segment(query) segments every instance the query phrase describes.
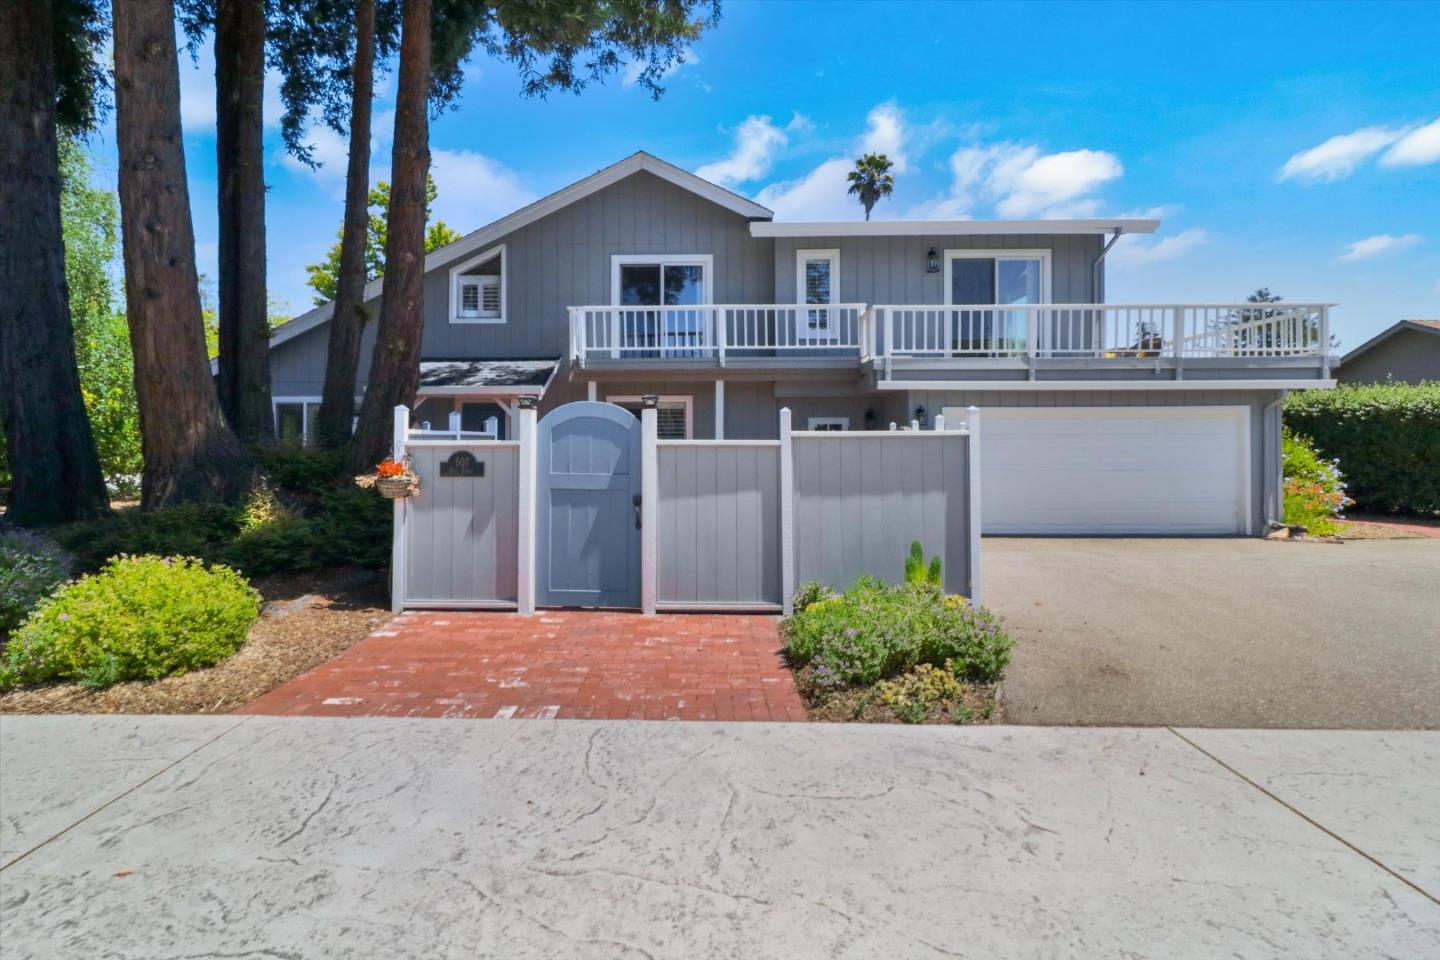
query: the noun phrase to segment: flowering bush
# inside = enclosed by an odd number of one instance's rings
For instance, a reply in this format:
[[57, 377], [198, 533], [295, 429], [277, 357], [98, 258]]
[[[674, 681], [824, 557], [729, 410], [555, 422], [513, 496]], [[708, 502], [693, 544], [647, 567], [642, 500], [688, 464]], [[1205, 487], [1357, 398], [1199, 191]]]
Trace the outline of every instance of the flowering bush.
[[1007, 665], [1013, 644], [993, 614], [958, 597], [947, 595], [931, 583], [912, 583], [890, 586], [867, 576], [842, 594], [810, 602], [783, 623], [789, 656], [799, 667], [814, 663], [812, 682], [822, 686], [867, 685], [902, 674], [923, 663], [950, 669], [957, 677], [978, 681], [994, 681]]
[[66, 584], [40, 604], [10, 640], [0, 666], [0, 688], [58, 680], [72, 680], [99, 689], [125, 680], [162, 678], [213, 664], [239, 650], [259, 612], [260, 595], [236, 572], [224, 566], [208, 566], [192, 558], [164, 558], [156, 556], [122, 556], [110, 560], [100, 572]]
[[1287, 428], [1283, 434], [1284, 520], [1286, 524], [1304, 526], [1309, 532], [1322, 536], [1331, 536], [1342, 530], [1343, 510], [1354, 502], [1346, 493], [1346, 485], [1339, 470], [1339, 461], [1322, 459], [1308, 438], [1294, 433]]
[[907, 723], [919, 723], [927, 719], [934, 704], [946, 701], [959, 701], [965, 689], [956, 678], [953, 665], [948, 664], [942, 669], [923, 662], [913, 670], [892, 680], [883, 681], [876, 685], [875, 691], [881, 702], [893, 708], [900, 719]]
[[20, 625], [33, 607], [66, 579], [68, 571], [65, 557], [59, 549], [40, 537], [17, 530], [0, 534], [0, 639]]
[[376, 476], [383, 478], [404, 476], [407, 472], [407, 466], [402, 462], [391, 459], [386, 459], [378, 464], [376, 468]]

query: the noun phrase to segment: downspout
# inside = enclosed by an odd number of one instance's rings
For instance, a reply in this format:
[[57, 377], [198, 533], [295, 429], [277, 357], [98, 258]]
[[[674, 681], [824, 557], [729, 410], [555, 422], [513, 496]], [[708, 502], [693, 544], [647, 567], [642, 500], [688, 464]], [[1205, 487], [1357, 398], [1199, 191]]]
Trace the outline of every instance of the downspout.
[[1123, 228], [1117, 227], [1113, 236], [1106, 244], [1092, 263], [1092, 286], [1094, 298], [1097, 303], [1104, 302], [1101, 296], [1100, 267], [1105, 257], [1118, 240], [1123, 234]]
[[[1284, 478], [1283, 473], [1283, 443], [1281, 437], [1283, 426], [1278, 411], [1275, 420], [1275, 433], [1274, 444], [1267, 453], [1274, 452], [1276, 476], [1274, 485], [1271, 490], [1272, 495], [1265, 498], [1265, 524], [1266, 532], [1278, 525], [1283, 525]], [[1263, 423], [1268, 430], [1271, 412], [1282, 406], [1288, 394], [1289, 389], [1282, 389], [1278, 398], [1265, 406], [1263, 410]]]

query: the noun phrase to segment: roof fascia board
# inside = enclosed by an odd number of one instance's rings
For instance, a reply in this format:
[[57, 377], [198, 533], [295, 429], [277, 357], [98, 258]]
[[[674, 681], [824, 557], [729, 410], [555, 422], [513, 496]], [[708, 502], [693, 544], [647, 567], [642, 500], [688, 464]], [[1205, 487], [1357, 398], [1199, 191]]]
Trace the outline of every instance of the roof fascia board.
[[1347, 353], [1340, 359], [1339, 363], [1343, 364], [1355, 357], [1375, 347], [1404, 330], [1409, 330], [1436, 335], [1440, 335], [1440, 329], [1423, 324], [1418, 324], [1408, 320], [1403, 320], [1394, 324]]
[[1117, 231], [1146, 234], [1154, 233], [1161, 222], [1157, 219], [1120, 219], [1116, 220], [1019, 220], [917, 221], [755, 222], [750, 225], [751, 236], [785, 238], [841, 236], [1022, 235], [1101, 234]]

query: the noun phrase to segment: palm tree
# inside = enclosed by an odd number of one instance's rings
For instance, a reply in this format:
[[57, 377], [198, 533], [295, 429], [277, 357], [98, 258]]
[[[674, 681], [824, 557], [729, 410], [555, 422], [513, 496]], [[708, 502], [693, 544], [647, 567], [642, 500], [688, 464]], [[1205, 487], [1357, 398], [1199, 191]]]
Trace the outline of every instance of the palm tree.
[[850, 184], [848, 192], [857, 196], [865, 211], [865, 220], [869, 220], [872, 209], [879, 200], [892, 194], [894, 187], [894, 178], [889, 172], [894, 164], [883, 154], [870, 153], [863, 156], [857, 160], [855, 169], [846, 176]]

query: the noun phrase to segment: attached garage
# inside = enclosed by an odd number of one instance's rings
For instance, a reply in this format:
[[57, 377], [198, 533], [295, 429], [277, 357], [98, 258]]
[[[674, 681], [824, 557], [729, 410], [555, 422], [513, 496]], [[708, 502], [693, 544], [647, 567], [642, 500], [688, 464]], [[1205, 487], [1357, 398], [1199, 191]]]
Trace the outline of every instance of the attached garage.
[[[1218, 535], [1251, 533], [1251, 474], [1250, 407], [1237, 406], [982, 407], [981, 448], [982, 531], [988, 534], [1111, 535]], [[946, 408], [946, 419], [965, 420], [964, 408]]]

